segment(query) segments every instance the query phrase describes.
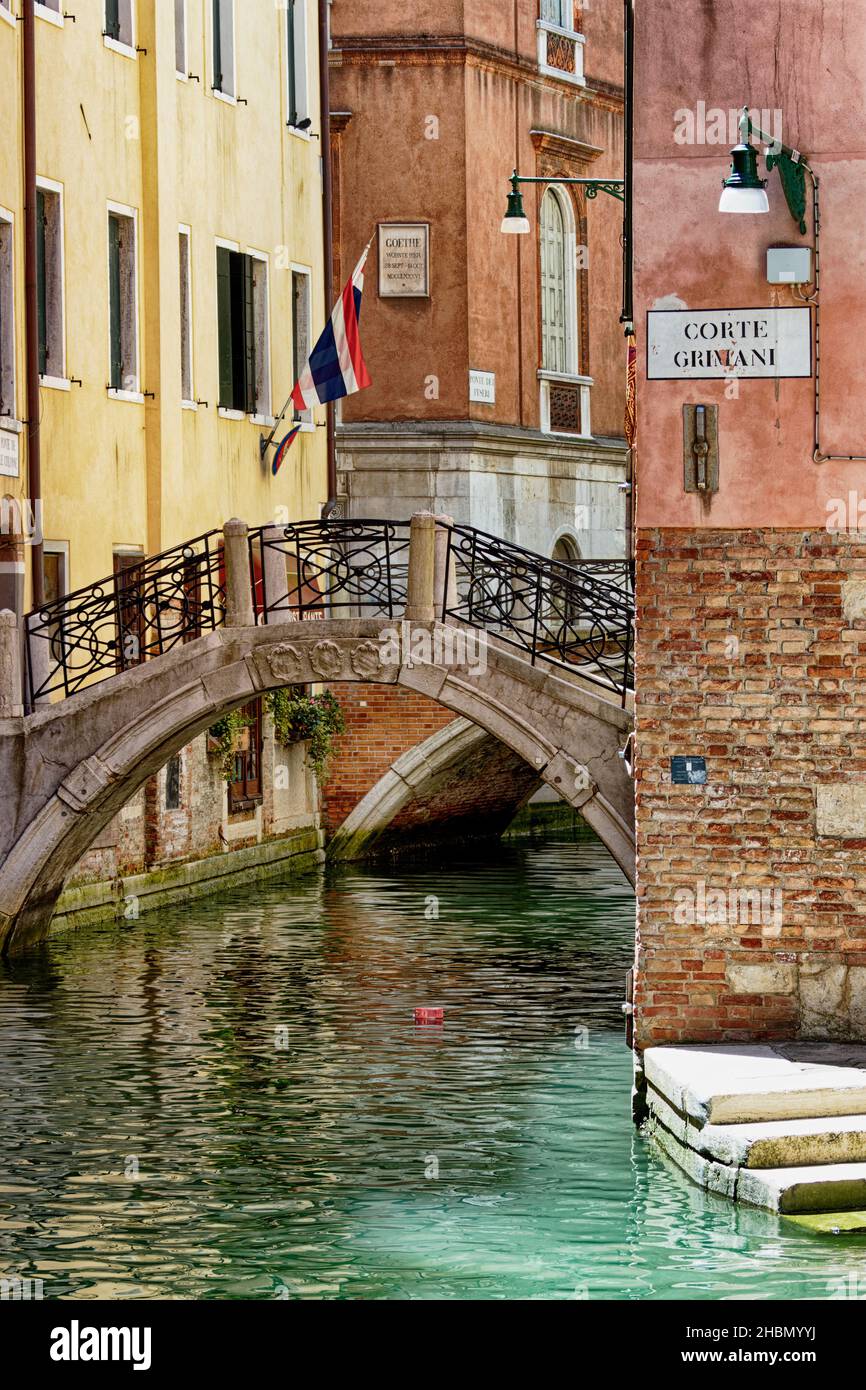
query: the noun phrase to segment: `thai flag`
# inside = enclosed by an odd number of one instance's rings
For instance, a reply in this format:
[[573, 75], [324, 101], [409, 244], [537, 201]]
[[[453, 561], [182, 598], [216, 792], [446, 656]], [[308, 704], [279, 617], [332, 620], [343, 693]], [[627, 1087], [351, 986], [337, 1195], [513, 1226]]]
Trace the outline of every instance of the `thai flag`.
[[291, 398], [299, 412], [352, 394], [372, 384], [360, 343], [359, 322], [364, 283], [364, 271], [370, 248], [368, 243], [333, 312], [330, 320], [312, 352], [293, 390]]

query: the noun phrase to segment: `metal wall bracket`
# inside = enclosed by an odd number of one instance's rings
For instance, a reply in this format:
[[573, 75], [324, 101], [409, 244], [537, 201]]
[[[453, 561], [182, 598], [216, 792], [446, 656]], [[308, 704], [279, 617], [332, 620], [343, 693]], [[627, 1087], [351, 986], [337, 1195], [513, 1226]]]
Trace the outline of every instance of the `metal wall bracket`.
[[687, 493], [713, 494], [719, 489], [718, 405], [683, 405], [683, 442], [684, 488]]

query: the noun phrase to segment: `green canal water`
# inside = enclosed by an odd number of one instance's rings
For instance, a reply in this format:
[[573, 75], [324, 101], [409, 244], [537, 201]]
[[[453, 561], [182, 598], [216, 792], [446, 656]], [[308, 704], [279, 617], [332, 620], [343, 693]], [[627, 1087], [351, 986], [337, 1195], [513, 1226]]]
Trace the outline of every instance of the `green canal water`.
[[[56, 938], [38, 958], [0, 968], [0, 1050], [4, 1091], [0, 1121], [0, 1276], [43, 1279], [44, 1298], [748, 1299], [827, 1298], [839, 1279], [866, 1292], [866, 1239], [816, 1237], [770, 1215], [734, 1206], [698, 1190], [636, 1134], [629, 1118], [630, 1056], [623, 1042], [620, 1003], [632, 949], [633, 895], [595, 840], [560, 837], [508, 843], [476, 859], [347, 872], [245, 891], [111, 927]], [[444, 1025], [415, 1025], [413, 1009], [442, 1005]]]

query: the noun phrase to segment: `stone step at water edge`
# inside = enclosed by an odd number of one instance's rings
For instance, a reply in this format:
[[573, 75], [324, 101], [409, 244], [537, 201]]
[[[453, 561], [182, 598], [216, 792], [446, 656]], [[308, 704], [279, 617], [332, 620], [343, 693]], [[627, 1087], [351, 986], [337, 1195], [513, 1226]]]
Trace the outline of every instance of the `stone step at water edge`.
[[647, 1137], [697, 1184], [710, 1191], [741, 1203], [763, 1208], [781, 1214], [828, 1213], [866, 1210], [866, 1163], [854, 1163], [767, 1169], [749, 1169], [718, 1163], [703, 1157], [672, 1134], [652, 1115], [646, 1125]]
[[866, 1070], [790, 1060], [770, 1046], [721, 1044], [650, 1047], [643, 1052], [643, 1063], [647, 1082], [677, 1110], [702, 1125], [707, 1123], [736, 1124], [800, 1118], [866, 1115]]
[[647, 1091], [648, 1109], [676, 1139], [707, 1159], [731, 1166], [757, 1169], [797, 1167], [856, 1162], [866, 1162], [866, 1115], [857, 1115], [793, 1119], [726, 1125], [709, 1123], [702, 1126], [675, 1110], [651, 1085]]

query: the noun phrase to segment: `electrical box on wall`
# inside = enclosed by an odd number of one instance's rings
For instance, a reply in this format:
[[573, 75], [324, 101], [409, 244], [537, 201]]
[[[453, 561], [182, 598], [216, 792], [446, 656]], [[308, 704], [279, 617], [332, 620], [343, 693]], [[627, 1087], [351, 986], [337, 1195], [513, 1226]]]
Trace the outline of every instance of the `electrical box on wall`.
[[771, 247], [767, 249], [767, 279], [770, 284], [809, 284], [812, 278], [811, 251], [810, 247]]

